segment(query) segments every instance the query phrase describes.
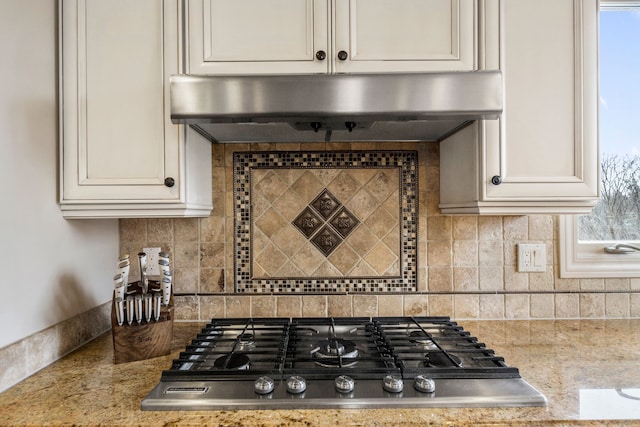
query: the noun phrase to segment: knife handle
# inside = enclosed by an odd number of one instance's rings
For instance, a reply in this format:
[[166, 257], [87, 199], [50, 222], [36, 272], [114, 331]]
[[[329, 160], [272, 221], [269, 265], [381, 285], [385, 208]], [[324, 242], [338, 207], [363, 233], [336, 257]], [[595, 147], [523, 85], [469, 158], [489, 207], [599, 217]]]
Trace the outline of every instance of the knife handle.
[[138, 253], [140, 273], [140, 283], [142, 290], [142, 292], [146, 294], [148, 291], [148, 281], [146, 273], [146, 267], [147, 263], [146, 254], [145, 252], [142, 252]]
[[160, 319], [161, 311], [162, 296], [161, 295], [157, 293], [153, 295], [153, 308], [155, 320], [157, 321]]
[[134, 302], [134, 297], [130, 295], [131, 296], [127, 296], [125, 301], [126, 307], [125, 315], [127, 323], [131, 326], [133, 322], [135, 317], [134, 308], [135, 303]]
[[145, 319], [148, 323], [152, 320], [153, 308], [153, 304], [152, 295], [150, 294], [145, 294], [143, 298], [143, 302]]
[[135, 295], [135, 315], [137, 323], [139, 324], [142, 322], [144, 314], [143, 311], [143, 302], [142, 295], [138, 294], [139, 295]]
[[122, 326], [124, 322], [124, 301], [122, 297], [117, 297], [115, 301], [116, 319], [119, 326]]
[[170, 302], [172, 283], [171, 276], [166, 276], [162, 278], [161, 286], [162, 296], [162, 301], [163, 305], [167, 306]]

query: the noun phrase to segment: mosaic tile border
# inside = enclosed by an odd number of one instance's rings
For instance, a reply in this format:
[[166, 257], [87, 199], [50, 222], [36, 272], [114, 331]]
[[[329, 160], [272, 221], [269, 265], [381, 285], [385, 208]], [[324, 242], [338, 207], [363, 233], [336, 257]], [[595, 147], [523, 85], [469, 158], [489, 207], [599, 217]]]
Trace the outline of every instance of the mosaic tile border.
[[[333, 151], [311, 152], [293, 151], [271, 152], [233, 152], [234, 202], [234, 264], [235, 292], [240, 293], [255, 293], [259, 294], [280, 293], [309, 293], [322, 294], [345, 293], [374, 293], [417, 292], [418, 262], [417, 252], [418, 234], [418, 151], [397, 151]], [[400, 263], [402, 275], [398, 277], [381, 277], [281, 278], [255, 279], [252, 274], [252, 212], [251, 188], [252, 170], [257, 169], [333, 169], [398, 168], [400, 173], [400, 240], [401, 258]]]

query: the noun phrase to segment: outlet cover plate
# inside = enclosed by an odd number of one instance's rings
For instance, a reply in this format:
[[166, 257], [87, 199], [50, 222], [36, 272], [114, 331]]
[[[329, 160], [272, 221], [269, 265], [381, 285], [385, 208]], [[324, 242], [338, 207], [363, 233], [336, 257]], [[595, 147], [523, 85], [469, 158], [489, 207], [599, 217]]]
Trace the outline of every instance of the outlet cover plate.
[[143, 248], [143, 250], [146, 254], [146, 267], [148, 276], [160, 276], [160, 271], [158, 263], [159, 259], [159, 253], [161, 252], [161, 248], [157, 247], [151, 248]]
[[517, 243], [517, 254], [518, 272], [546, 272], [546, 247], [544, 243]]

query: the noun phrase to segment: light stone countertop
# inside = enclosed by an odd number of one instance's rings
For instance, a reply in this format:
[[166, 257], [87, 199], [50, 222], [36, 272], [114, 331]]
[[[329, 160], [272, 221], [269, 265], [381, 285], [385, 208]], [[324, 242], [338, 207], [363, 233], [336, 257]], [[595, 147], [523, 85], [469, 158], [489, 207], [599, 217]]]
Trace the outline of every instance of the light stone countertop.
[[[543, 393], [549, 401], [547, 408], [478, 408], [299, 410], [185, 411], [140, 411], [140, 401], [158, 383], [161, 373], [202, 327], [202, 323], [176, 323], [171, 355], [148, 360], [114, 365], [111, 333], [105, 334], [78, 350], [28, 378], [0, 395], [0, 425], [116, 425], [321, 426], [378, 426], [445, 425], [449, 426], [484, 425], [512, 426], [517, 425], [613, 425], [617, 426], [640, 425], [640, 319], [623, 320], [475, 321], [458, 321], [464, 328], [502, 356], [508, 365], [518, 367], [523, 378]], [[629, 407], [634, 413], [630, 419], [604, 421], [608, 417], [626, 418], [624, 407]], [[596, 413], [581, 421], [581, 405]], [[622, 398], [616, 390], [636, 399]]]

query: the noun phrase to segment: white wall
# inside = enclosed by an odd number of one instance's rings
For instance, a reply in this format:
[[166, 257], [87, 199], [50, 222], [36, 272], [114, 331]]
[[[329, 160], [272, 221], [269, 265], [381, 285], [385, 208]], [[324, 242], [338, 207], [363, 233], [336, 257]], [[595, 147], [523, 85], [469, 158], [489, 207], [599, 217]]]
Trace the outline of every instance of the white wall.
[[64, 220], [58, 205], [57, 49], [56, 0], [0, 0], [0, 292], [0, 348], [106, 302], [111, 298], [112, 284], [118, 253], [118, 220]]

